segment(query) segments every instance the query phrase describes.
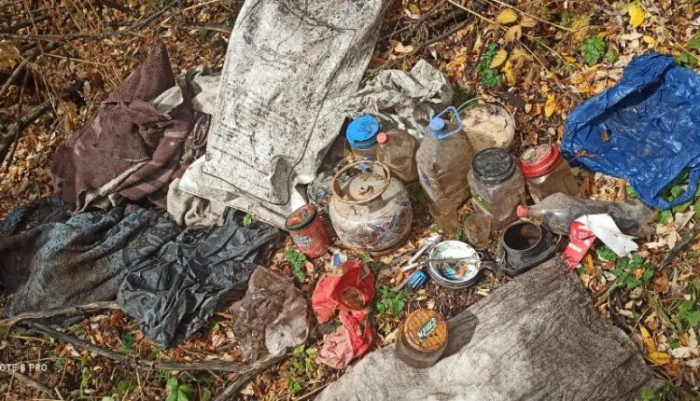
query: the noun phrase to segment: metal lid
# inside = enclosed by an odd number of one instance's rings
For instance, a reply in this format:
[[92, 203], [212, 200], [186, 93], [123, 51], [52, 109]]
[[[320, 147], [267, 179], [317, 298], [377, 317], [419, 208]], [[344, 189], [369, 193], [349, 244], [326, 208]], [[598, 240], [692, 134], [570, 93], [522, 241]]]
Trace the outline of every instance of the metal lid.
[[317, 214], [317, 210], [314, 204], [309, 203], [303, 206], [290, 214], [286, 220], [285, 225], [286, 229], [291, 231], [294, 230], [298, 230], [305, 227], [311, 223], [315, 218]]
[[556, 146], [549, 144], [544, 144], [542, 145], [534, 146], [527, 149], [523, 152], [519, 159], [519, 163], [521, 167], [523, 174], [526, 178], [536, 178], [547, 174], [554, 170], [561, 159], [561, 153]]
[[[339, 171], [333, 179], [332, 186], [332, 190], [335, 197], [342, 202], [352, 204], [364, 204], [380, 197], [387, 189], [391, 183], [391, 174], [389, 168], [383, 164], [378, 162], [360, 161], [349, 165]], [[350, 169], [358, 169], [360, 172], [344, 181], [341, 182], [340, 178]]]
[[475, 177], [481, 181], [490, 184], [499, 184], [509, 179], [514, 173], [516, 167], [514, 157], [500, 148], [487, 148], [476, 154], [473, 160], [472, 168], [473, 168]]
[[351, 147], [359, 149], [367, 149], [371, 148], [377, 144], [377, 135], [380, 129], [379, 120], [370, 115], [362, 115], [351, 122], [347, 127], [346, 134], [347, 139]]
[[416, 350], [420, 352], [433, 352], [441, 350], [446, 345], [448, 338], [448, 330], [446, 322], [442, 316], [433, 310], [425, 309], [418, 309], [410, 314], [404, 322], [403, 335], [407, 343]]

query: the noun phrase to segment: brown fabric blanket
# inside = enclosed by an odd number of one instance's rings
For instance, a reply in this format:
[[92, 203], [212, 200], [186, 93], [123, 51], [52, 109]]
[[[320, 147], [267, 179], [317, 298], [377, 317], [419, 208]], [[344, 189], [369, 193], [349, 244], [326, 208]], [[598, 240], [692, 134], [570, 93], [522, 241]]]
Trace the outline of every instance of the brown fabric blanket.
[[181, 157], [185, 152], [185, 144], [194, 124], [194, 113], [191, 107], [190, 90], [186, 80], [178, 84], [183, 91], [183, 102], [168, 113], [158, 113], [153, 103], [158, 96], [176, 84], [164, 44], [158, 39], [146, 60], [113, 92], [96, 113], [61, 146], [57, 150], [51, 164], [51, 170], [56, 192], [75, 210], [81, 210], [93, 202], [98, 202], [115, 195], [135, 201], [145, 198], [164, 206], [169, 182], [181, 167]]

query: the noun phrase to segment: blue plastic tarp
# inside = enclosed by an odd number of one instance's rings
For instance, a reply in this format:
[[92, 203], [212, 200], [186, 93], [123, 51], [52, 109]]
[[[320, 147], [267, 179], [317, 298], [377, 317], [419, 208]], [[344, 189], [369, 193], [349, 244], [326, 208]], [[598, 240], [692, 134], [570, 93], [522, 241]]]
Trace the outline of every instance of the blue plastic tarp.
[[[654, 53], [637, 57], [627, 66], [619, 83], [577, 107], [566, 121], [561, 149], [564, 156], [570, 161], [577, 161], [591, 170], [626, 179], [646, 204], [661, 209], [667, 209], [691, 200], [696, 192], [700, 175], [700, 75], [689, 69], [677, 66], [672, 57]], [[687, 191], [669, 203], [661, 194], [687, 167], [689, 171], [690, 182]]]

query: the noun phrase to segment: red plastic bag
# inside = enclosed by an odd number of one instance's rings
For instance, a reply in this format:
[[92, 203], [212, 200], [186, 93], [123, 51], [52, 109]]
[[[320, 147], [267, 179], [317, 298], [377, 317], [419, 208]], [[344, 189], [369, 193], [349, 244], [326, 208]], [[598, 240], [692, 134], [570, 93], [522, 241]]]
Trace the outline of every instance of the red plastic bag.
[[364, 309], [368, 306], [374, 295], [375, 291], [374, 276], [360, 261], [347, 261], [339, 266], [338, 273], [334, 274], [329, 274], [321, 278], [316, 287], [312, 296], [312, 307], [320, 323], [324, 323], [333, 317], [337, 308], [341, 311], [356, 311]]
[[368, 320], [368, 314], [366, 310], [361, 310], [357, 311], [341, 311], [339, 316], [343, 325], [326, 338], [323, 345], [318, 354], [317, 361], [333, 368], [337, 369], [341, 369], [348, 365], [351, 361], [362, 356], [368, 352], [374, 340], [374, 334]]

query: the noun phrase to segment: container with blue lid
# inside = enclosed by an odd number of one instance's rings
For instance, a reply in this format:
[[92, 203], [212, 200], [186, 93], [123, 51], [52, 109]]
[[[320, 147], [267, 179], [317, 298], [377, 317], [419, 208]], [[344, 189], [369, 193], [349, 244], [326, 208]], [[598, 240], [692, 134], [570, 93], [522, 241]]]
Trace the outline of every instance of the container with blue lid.
[[360, 158], [376, 160], [377, 136], [380, 131], [380, 124], [378, 119], [370, 115], [362, 115], [351, 122], [348, 126], [346, 132], [346, 136], [349, 144], [354, 154]]

